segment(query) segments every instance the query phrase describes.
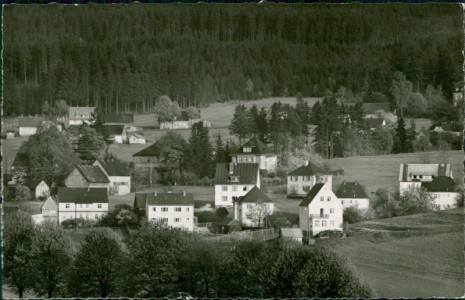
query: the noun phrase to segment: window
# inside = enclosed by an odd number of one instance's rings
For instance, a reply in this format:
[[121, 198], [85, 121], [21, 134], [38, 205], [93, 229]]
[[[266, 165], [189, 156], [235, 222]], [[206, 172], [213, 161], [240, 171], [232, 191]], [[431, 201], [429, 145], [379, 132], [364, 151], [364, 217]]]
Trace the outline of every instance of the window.
[[174, 222], [180, 222], [180, 218], [174, 218]]
[[330, 208], [330, 213], [334, 213], [334, 208]]
[[166, 207], [162, 207], [161, 210], [163, 212], [167, 212], [168, 210], [168, 208]]
[[326, 227], [327, 225], [327, 221], [326, 220], [322, 220], [322, 227]]
[[331, 197], [329, 195], [327, 199], [328, 202], [331, 201]]
[[249, 147], [244, 147], [243, 150], [243, 152], [249, 153], [253, 150]]
[[240, 157], [239, 156], [237, 160], [239, 161], [237, 162], [242, 162], [242, 158]]
[[247, 191], [247, 187], [246, 185], [243, 189], [243, 191]]
[[97, 206], [98, 208], [102, 208], [102, 204], [98, 204]]
[[341, 200], [341, 203], [344, 204], [344, 200]]
[[186, 221], [189, 221], [191, 219], [187, 218], [186, 217]]
[[321, 196], [320, 199], [320, 201], [324, 201], [324, 196]]
[[350, 200], [350, 203], [352, 203], [352, 200]]
[[168, 222], [168, 218], [161, 218], [159, 219], [163, 222]]
[[153, 207], [153, 211], [156, 212], [156, 207]]
[[175, 210], [177, 212], [181, 212], [181, 210], [182, 212], [181, 207], [176, 207]]
[[335, 222], [334, 224], [334, 220], [330, 220], [330, 225], [333, 226], [334, 226]]
[[79, 204], [79, 208], [82, 208], [83, 207], [82, 204]]
[[227, 196], [222, 196], [222, 201], [225, 202], [227, 201]]
[[238, 189], [238, 187], [237, 186], [233, 186], [232, 189], [232, 191], [237, 191]]
[[247, 204], [247, 209], [252, 209], [252, 204]]
[[438, 194], [433, 194], [433, 198], [436, 199], [438, 198]]
[[83, 218], [83, 216], [84, 215], [80, 214], [80, 218]]
[[315, 220], [314, 224], [315, 222], [315, 227], [319, 227], [320, 225], [320, 221], [319, 220]]
[[95, 214], [95, 219], [98, 219], [98, 214]]
[[324, 213], [324, 209], [322, 208], [320, 208], [320, 215], [321, 217]]
[[70, 204], [66, 203], [68, 204], [65, 204], [65, 208], [70, 208]]
[[189, 208], [188, 206], [186, 209], [186, 210], [188, 213], [190, 209]]
[[228, 191], [228, 187], [226, 186], [222, 186], [222, 191]]

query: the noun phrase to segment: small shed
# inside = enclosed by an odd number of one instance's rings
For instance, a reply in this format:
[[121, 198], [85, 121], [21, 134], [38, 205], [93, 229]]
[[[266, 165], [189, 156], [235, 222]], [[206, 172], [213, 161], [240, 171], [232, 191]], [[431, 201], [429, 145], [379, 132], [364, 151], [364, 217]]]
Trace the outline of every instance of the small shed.
[[36, 198], [44, 197], [48, 197], [50, 193], [50, 187], [46, 184], [44, 180], [32, 180], [26, 183], [26, 185], [30, 188], [31, 192], [31, 196], [32, 196]]
[[284, 239], [288, 239], [296, 241], [300, 243], [302, 243], [303, 235], [302, 230], [299, 228], [281, 228], [281, 237]]
[[242, 231], [242, 227], [241, 223], [237, 220], [230, 218], [226, 218], [218, 225], [218, 229], [219, 233], [226, 234], [227, 234], [238, 231]]
[[6, 139], [14, 139], [15, 137], [15, 132], [13, 131], [7, 131], [6, 134]]
[[140, 134], [131, 134], [129, 138], [129, 144], [146, 144], [146, 140], [144, 136]]

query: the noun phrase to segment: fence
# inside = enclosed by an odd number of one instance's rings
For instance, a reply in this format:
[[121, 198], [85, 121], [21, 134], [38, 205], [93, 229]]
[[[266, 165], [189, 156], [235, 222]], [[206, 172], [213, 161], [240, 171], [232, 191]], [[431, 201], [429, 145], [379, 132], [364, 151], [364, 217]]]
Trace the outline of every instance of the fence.
[[279, 232], [274, 229], [261, 229], [263, 230], [247, 231], [236, 232], [226, 235], [220, 235], [214, 236], [210, 238], [211, 241], [220, 242], [232, 242], [244, 240], [248, 240], [265, 241], [277, 238], [279, 237]]

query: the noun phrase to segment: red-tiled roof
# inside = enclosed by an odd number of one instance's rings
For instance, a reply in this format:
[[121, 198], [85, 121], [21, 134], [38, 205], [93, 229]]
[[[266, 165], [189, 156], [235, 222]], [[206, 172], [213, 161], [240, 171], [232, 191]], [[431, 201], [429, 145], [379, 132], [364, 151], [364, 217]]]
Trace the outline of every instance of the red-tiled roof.
[[[215, 178], [215, 184], [223, 184], [225, 183], [230, 184], [257, 184], [257, 180], [259, 169], [259, 165], [255, 163], [218, 163], [216, 167]], [[239, 182], [231, 182], [229, 179], [230, 176], [239, 177]], [[232, 174], [229, 174], [229, 172], [232, 168]]]

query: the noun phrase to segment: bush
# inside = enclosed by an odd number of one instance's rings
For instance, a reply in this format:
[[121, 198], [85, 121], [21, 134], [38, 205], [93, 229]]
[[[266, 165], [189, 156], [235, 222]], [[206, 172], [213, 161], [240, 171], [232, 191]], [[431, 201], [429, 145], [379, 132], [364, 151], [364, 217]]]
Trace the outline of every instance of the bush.
[[346, 222], [350, 224], [352, 224], [360, 222], [364, 220], [366, 220], [365, 212], [355, 207], [349, 207], [343, 210], [343, 218], [344, 222]]
[[218, 222], [222, 221], [222, 218], [219, 217], [216, 212], [213, 212], [206, 211], [202, 212], [198, 212], [194, 214], [198, 217], [198, 223], [214, 222]]

